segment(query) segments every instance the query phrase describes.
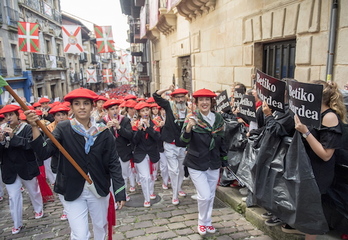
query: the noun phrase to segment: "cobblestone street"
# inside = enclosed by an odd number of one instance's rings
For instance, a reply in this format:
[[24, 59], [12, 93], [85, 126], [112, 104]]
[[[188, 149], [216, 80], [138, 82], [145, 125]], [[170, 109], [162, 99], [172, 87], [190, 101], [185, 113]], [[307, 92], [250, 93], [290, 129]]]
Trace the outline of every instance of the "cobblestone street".
[[[185, 180], [183, 186], [183, 190], [187, 193], [187, 197], [180, 197], [180, 204], [176, 206], [171, 204], [171, 189], [163, 190], [159, 181], [155, 185], [157, 197], [150, 208], [143, 208], [143, 200], [140, 186], [138, 186], [136, 192], [130, 195], [131, 199], [122, 210], [117, 211], [117, 225], [114, 229], [113, 239], [202, 239], [202, 237], [197, 232], [197, 206], [196, 201], [190, 197], [195, 193], [191, 180]], [[61, 204], [56, 196], [55, 202], [46, 203], [44, 207], [45, 214], [43, 218], [36, 220], [29, 199], [27, 192], [23, 192], [24, 200], [24, 205], [23, 218], [25, 227], [19, 234], [11, 235], [11, 229], [13, 225], [8, 206], [8, 197], [6, 194], [4, 199], [0, 204], [0, 212], [1, 216], [0, 225], [0, 239], [20, 239], [24, 240], [35, 239], [69, 239], [70, 229], [67, 221], [60, 221], [62, 210]], [[267, 239], [271, 239], [252, 225], [241, 215], [233, 210], [218, 199], [216, 199], [213, 212], [213, 223], [217, 230], [216, 234], [207, 234], [204, 239], [247, 239], [251, 238], [256, 240]]]

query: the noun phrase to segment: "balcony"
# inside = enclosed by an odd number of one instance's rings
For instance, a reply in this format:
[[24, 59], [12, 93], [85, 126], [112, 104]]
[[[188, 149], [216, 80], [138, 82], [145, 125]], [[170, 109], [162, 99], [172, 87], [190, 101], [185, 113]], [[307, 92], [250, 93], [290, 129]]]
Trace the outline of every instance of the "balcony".
[[80, 82], [79, 81], [78, 74], [76, 73], [71, 73], [70, 76], [70, 80], [71, 84], [75, 84]]
[[216, 4], [216, 0], [182, 0], [176, 7], [179, 14], [183, 16], [187, 20], [191, 22], [193, 20], [202, 15], [214, 10]]
[[57, 68], [65, 68], [67, 67], [66, 63], [66, 59], [65, 57], [57, 56]]
[[83, 52], [81, 54], [80, 52], [79, 62], [82, 63], [86, 63], [88, 61], [87, 57], [87, 53]]
[[62, 19], [61, 14], [58, 10], [53, 8], [48, 4], [44, 1], [40, 0], [20, 0], [17, 2], [21, 5], [36, 11], [37, 12], [43, 14], [43, 16], [61, 24], [62, 23]]
[[40, 54], [32, 53], [32, 68], [37, 69], [46, 68], [46, 58], [44, 54]]
[[7, 76], [7, 70], [6, 63], [6, 59], [5, 57], [1, 57], [0, 60], [0, 75], [5, 76]]
[[0, 11], [0, 26], [3, 22], [3, 18], [2, 11]]
[[17, 30], [19, 18], [19, 12], [9, 7], [5, 7], [5, 11], [7, 14], [7, 24], [12, 27], [15, 27]]
[[143, 54], [143, 48], [144, 48], [143, 44], [139, 43], [135, 43], [131, 44], [131, 55], [134, 56], [142, 56]]
[[18, 58], [12, 58], [13, 63], [14, 75], [22, 75], [22, 73], [21, 60]]
[[167, 8], [159, 8], [160, 15], [159, 18], [157, 25], [156, 24], [157, 29], [165, 35], [167, 35], [174, 31], [176, 26], [176, 16], [172, 10], [171, 11], [167, 11]]

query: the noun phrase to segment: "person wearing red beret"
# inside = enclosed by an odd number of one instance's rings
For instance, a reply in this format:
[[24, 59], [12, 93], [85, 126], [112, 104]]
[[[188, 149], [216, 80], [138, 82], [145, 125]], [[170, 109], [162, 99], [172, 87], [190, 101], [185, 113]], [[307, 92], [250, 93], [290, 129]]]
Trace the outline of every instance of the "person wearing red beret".
[[19, 120], [19, 111], [20, 107], [16, 105], [7, 105], [0, 110], [0, 114], [4, 114], [6, 121], [0, 128], [0, 147], [1, 165], [2, 179], [6, 186], [7, 192], [8, 190], [10, 210], [14, 225], [12, 229], [12, 234], [16, 234], [20, 232], [23, 226], [22, 216], [23, 208], [23, 200], [20, 188], [24, 184], [29, 193], [30, 199], [34, 209], [36, 219], [43, 217], [43, 201], [37, 179], [37, 176], [40, 174], [38, 162], [33, 150], [31, 148], [29, 143], [32, 138], [32, 129], [30, 125]]
[[49, 114], [49, 110], [52, 108], [49, 106], [50, 99], [43, 97], [38, 101], [41, 107], [40, 108], [41, 112], [42, 110], [42, 117], [45, 121], [46, 120], [50, 122], [53, 122], [54, 120], [54, 118], [52, 114]]
[[[164, 152], [166, 156], [168, 165], [169, 176], [170, 176], [173, 193], [172, 198], [172, 205], [178, 205], [179, 201], [178, 196], [186, 197], [186, 193], [182, 189], [182, 184], [184, 177], [185, 173], [183, 163], [185, 156], [186, 146], [180, 140], [180, 136], [182, 127], [186, 116], [190, 111], [186, 105], [186, 94], [189, 92], [185, 89], [179, 88], [174, 90], [174, 85], [171, 85], [170, 87], [156, 91], [153, 95], [153, 97], [157, 104], [164, 109], [166, 113], [166, 117], [164, 126], [162, 127], [161, 136], [164, 143]], [[167, 91], [172, 91], [171, 95], [174, 101], [170, 101], [160, 96]]]
[[97, 121], [101, 120], [106, 114], [106, 112], [104, 108], [103, 109], [103, 105], [108, 99], [106, 97], [102, 96], [99, 95], [94, 101], [95, 103], [95, 107], [93, 111], [91, 116]]
[[131, 121], [132, 126], [134, 122], [137, 118], [137, 112], [134, 107], [138, 103], [134, 100], [128, 100], [124, 102], [125, 109], [125, 113], [124, 113]]
[[224, 121], [220, 113], [212, 112], [212, 106], [213, 98], [217, 96], [215, 93], [207, 89], [202, 89], [192, 93], [198, 109], [187, 115], [181, 136], [181, 141], [188, 145], [187, 150], [187, 154], [184, 161], [184, 165], [187, 166], [191, 179], [195, 186], [197, 192], [198, 212], [198, 232], [201, 236], [207, 233], [215, 233], [215, 229], [212, 224], [212, 217], [213, 204], [215, 196], [216, 187], [218, 183], [220, 167], [224, 167], [228, 165], [227, 160], [227, 152], [224, 139]]
[[[52, 132], [56, 127], [59, 122], [63, 121], [68, 120], [68, 114], [70, 110], [70, 109], [66, 104], [60, 103], [62, 104], [56, 104], [53, 108], [52, 106], [51, 110], [48, 112], [54, 116], [55, 121], [46, 126], [49, 131]], [[52, 179], [54, 184], [55, 180], [58, 166], [58, 162], [59, 154], [54, 154], [48, 159], [44, 161], [44, 164], [47, 178], [49, 179], [52, 184]], [[63, 212], [60, 218], [62, 220], [67, 220], [67, 213], [65, 209], [65, 204], [63, 195], [59, 194], [58, 195], [58, 196], [63, 206]], [[53, 180], [52, 178], [51, 176], [53, 176]]]
[[150, 105], [144, 102], [140, 102], [134, 107], [138, 112], [138, 120], [136, 120], [132, 128], [134, 132], [133, 142], [135, 146], [134, 147], [134, 160], [139, 177], [144, 197], [144, 207], [150, 207], [151, 205], [150, 199], [156, 199], [156, 195], [154, 192], [154, 184], [155, 180], [153, 176], [154, 170], [155, 165], [159, 160], [158, 140], [160, 139], [160, 130], [155, 121], [151, 120], [150, 115]]
[[[70, 102], [74, 114], [74, 118], [70, 120], [59, 122], [52, 133], [85, 173], [89, 175], [93, 183], [89, 188], [86, 181], [62, 153], [59, 153], [59, 158], [56, 181], [54, 187], [54, 191], [64, 196], [66, 210], [71, 231], [71, 239], [88, 239], [90, 235], [88, 219], [88, 213], [92, 221], [94, 239], [105, 239], [107, 233], [109, 197], [112, 203], [113, 197], [110, 196], [110, 187], [112, 182], [114, 191], [113, 193], [120, 210], [125, 202], [125, 187], [117, 152], [115, 146], [115, 140], [105, 124], [96, 122], [91, 116], [91, 112], [93, 108], [93, 101], [99, 96], [91, 90], [83, 88], [79, 88], [68, 93], [63, 99]], [[39, 118], [34, 111], [26, 111], [27, 121], [32, 125], [33, 133], [33, 139], [30, 143], [39, 159], [46, 159], [58, 152], [58, 148], [53, 144], [52, 140], [44, 138], [41, 134], [36, 122]]]
[[[129, 179], [130, 188], [129, 191], [134, 192], [135, 190], [135, 178], [134, 173], [133, 150], [133, 146], [132, 142], [133, 134], [131, 123], [131, 120], [127, 117], [119, 114], [120, 109], [119, 106], [123, 101], [122, 100], [110, 99], [104, 103], [103, 107], [107, 110], [107, 115], [105, 115], [101, 121], [108, 126], [111, 132], [116, 138], [116, 149], [118, 153], [121, 166], [122, 170], [122, 176], [125, 182], [125, 186], [127, 190], [127, 184]], [[126, 192], [126, 201], [130, 201], [130, 198]]]

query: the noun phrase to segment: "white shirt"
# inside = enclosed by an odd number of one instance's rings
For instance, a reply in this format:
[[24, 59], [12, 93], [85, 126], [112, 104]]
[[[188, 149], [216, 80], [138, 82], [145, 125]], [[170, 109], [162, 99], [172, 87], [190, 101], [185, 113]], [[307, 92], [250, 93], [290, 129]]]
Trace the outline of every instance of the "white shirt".
[[207, 115], [205, 115], [201, 113], [202, 116], [204, 120], [208, 122], [210, 125], [210, 126], [214, 126], [213, 125], [215, 122], [216, 117], [214, 113], [210, 111]]

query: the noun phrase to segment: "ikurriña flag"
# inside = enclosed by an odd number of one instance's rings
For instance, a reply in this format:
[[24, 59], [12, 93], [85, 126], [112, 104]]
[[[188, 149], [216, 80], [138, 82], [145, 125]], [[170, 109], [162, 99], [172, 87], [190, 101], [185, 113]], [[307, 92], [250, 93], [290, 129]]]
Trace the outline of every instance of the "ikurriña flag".
[[111, 84], [113, 82], [113, 78], [111, 69], [104, 69], [102, 70], [103, 78], [104, 83]]
[[96, 37], [97, 45], [97, 49], [98, 53], [104, 53], [111, 52], [115, 52], [113, 37], [112, 32], [112, 27], [110, 26], [100, 26], [94, 25], [94, 28]]
[[19, 49], [20, 51], [31, 52], [39, 52], [40, 48], [39, 47], [39, 24], [35, 23], [23, 22], [18, 22], [18, 41]]
[[84, 52], [82, 45], [81, 28], [81, 26], [77, 25], [63, 25], [62, 27], [62, 31], [64, 47], [64, 52], [67, 53], [79, 53]]

